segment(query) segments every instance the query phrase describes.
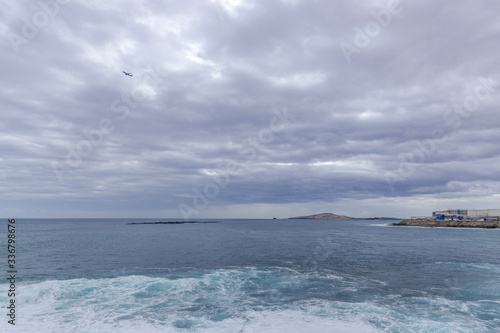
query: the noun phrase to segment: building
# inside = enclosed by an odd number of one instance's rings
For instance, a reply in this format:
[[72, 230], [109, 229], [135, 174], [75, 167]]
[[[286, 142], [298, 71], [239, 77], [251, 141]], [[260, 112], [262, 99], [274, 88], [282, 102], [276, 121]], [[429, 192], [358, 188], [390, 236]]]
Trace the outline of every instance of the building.
[[500, 220], [500, 209], [458, 209], [454, 210], [433, 211], [433, 217], [437, 220], [455, 220], [459, 221], [474, 220], [481, 220], [485, 221], [490, 220]]

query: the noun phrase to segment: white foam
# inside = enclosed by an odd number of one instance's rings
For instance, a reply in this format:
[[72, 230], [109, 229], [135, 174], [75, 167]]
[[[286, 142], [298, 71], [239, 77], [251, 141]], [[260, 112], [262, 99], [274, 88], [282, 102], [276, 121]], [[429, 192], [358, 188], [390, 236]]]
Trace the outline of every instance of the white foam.
[[[202, 283], [206, 278], [194, 279], [190, 278], [175, 280], [172, 286], [167, 286], [172, 280], [161, 278], [151, 278], [138, 276], [92, 280], [81, 279], [62, 281], [49, 281], [22, 286], [23, 294], [19, 299], [19, 318], [16, 332], [204, 332], [208, 333], [215, 332], [270, 333], [281, 332], [379, 332], [374, 328], [357, 317], [347, 318], [329, 317], [329, 310], [325, 308], [325, 301], [315, 301], [299, 304], [291, 309], [265, 309], [258, 311], [242, 304], [240, 309], [235, 309], [231, 317], [218, 320], [210, 316], [184, 310], [193, 306], [200, 295], [189, 295], [193, 290], [193, 282]], [[163, 297], [146, 297], [134, 299], [133, 294], [154, 286], [168, 290]], [[220, 292], [230, 298], [239, 296], [231, 294], [230, 287], [224, 287]], [[163, 303], [168, 310], [154, 307]], [[173, 298], [176, 302], [168, 303]], [[182, 328], [184, 324], [188, 329]]]
[[372, 223], [374, 224], [369, 224], [369, 226], [385, 227], [393, 226], [392, 223], [386, 223], [382, 224], [378, 223], [379, 224]]
[[[285, 271], [270, 271], [247, 268], [180, 274], [172, 277], [125, 276], [113, 278], [91, 279], [54, 280], [28, 284], [20, 284], [21, 293], [18, 298], [18, 321], [15, 331], [22, 332], [206, 332], [322, 332], [328, 331], [343, 332], [377, 332], [374, 328], [355, 317], [340, 319], [328, 309], [328, 301], [310, 301], [294, 305], [277, 303], [265, 304], [251, 296], [252, 293], [273, 293], [273, 282], [287, 286], [300, 285], [307, 276]], [[255, 290], [244, 292], [242, 288], [255, 288]]]
[[[491, 307], [491, 316], [498, 314], [495, 309], [496, 303], [486, 300], [479, 302], [466, 302], [435, 296], [410, 298], [397, 295], [375, 297], [371, 302], [344, 302], [332, 300], [304, 298], [300, 300], [281, 300], [273, 297], [290, 288], [298, 288], [311, 277], [309, 274], [277, 269], [261, 270], [254, 268], [235, 268], [200, 272], [188, 272], [158, 277], [140, 276], [125, 276], [113, 278], [48, 281], [19, 285], [20, 293], [18, 299], [18, 323], [15, 332], [232, 332], [248, 333], [301, 332], [345, 332], [426, 331], [430, 329], [445, 331], [451, 327], [457, 332], [465, 332], [469, 328], [483, 330], [489, 325], [464, 314], [473, 311], [486, 311], [481, 307]], [[340, 286], [343, 290], [356, 291], [355, 280]], [[270, 301], [256, 295], [271, 294]], [[330, 280], [340, 282], [334, 274]], [[1, 293], [5, 287], [4, 283], [0, 287]]]
[[241, 332], [248, 333], [278, 333], [287, 332], [292, 333], [315, 332], [380, 332], [380, 331], [356, 318], [344, 319], [318, 317], [303, 311], [293, 310], [284, 310], [282, 311], [267, 311], [260, 313], [248, 313], [249, 318], [248, 323], [244, 324], [243, 328]]

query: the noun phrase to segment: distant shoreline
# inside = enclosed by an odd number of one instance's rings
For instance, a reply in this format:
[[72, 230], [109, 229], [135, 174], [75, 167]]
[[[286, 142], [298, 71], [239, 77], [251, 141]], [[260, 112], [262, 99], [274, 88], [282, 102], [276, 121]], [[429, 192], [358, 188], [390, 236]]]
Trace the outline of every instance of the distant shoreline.
[[438, 220], [432, 220], [410, 219], [406, 219], [396, 223], [391, 224], [397, 226], [412, 226], [435, 227], [447, 227], [454, 228], [452, 227], [465, 228], [484, 228], [491, 229], [500, 227], [500, 221], [456, 221], [452, 220], [448, 221]]
[[320, 213], [322, 214], [317, 214], [305, 216], [291, 217], [287, 219], [312, 219], [319, 220], [317, 219], [324, 220], [401, 220], [401, 218], [387, 217], [379, 217], [357, 218], [343, 215], [339, 215], [331, 213]]

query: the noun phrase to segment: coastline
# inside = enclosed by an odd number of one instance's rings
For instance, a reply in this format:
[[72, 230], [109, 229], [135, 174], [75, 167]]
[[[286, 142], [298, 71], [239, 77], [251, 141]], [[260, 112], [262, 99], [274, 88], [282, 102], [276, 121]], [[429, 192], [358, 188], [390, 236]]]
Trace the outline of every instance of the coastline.
[[401, 218], [387, 217], [379, 217], [357, 218], [344, 215], [339, 215], [331, 213], [322, 213], [318, 214], [303, 216], [291, 217], [287, 219], [297, 219], [318, 220], [401, 220]]
[[410, 219], [406, 219], [396, 223], [391, 224], [397, 226], [413, 226], [436, 227], [444, 227], [475, 228], [486, 228], [491, 229], [500, 227], [500, 221], [457, 221], [451, 220], [447, 221], [439, 220], [426, 220]]

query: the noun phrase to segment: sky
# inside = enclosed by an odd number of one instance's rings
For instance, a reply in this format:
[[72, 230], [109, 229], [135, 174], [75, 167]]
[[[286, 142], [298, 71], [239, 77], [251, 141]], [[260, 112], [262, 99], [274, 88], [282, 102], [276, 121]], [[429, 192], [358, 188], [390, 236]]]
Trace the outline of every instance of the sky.
[[309, 0], [190, 0], [178, 1], [128, 0], [113, 1], [23, 0], [0, 3], [0, 105], [0, 216], [23, 218], [102, 217], [236, 218], [281, 218], [327, 212], [358, 217], [388, 216], [405, 217], [430, 215], [434, 209], [500, 208], [500, 62], [500, 1], [410, 0], [343, 1]]

